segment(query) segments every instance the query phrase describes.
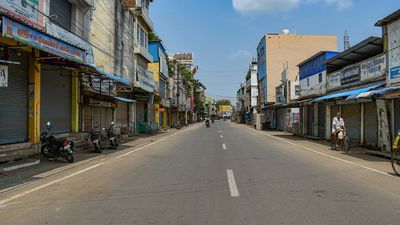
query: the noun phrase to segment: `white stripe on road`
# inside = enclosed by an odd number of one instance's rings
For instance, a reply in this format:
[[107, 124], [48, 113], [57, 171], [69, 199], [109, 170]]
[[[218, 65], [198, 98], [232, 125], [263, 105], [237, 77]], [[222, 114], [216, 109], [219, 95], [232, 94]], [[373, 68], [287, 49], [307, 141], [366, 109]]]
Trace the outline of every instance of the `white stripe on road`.
[[222, 144], [222, 148], [225, 150], [227, 150], [226, 144]]
[[238, 197], [240, 196], [236, 183], [234, 175], [232, 170], [228, 169], [227, 172], [227, 177], [230, 190], [231, 196], [232, 197]]
[[12, 196], [1, 201], [0, 202], [0, 206], [2, 206], [7, 203], [18, 198], [22, 197], [26, 195], [34, 192], [47, 187], [54, 184], [61, 182], [75, 176], [83, 173], [100, 166], [104, 164], [105, 163], [99, 163], [97, 164], [92, 166], [81, 170], [64, 177], [57, 179], [47, 183], [31, 189], [29, 190], [16, 195]]
[[218, 133], [221, 133], [220, 129], [219, 131], [218, 129]]
[[220, 135], [221, 140], [223, 137], [223, 135]]

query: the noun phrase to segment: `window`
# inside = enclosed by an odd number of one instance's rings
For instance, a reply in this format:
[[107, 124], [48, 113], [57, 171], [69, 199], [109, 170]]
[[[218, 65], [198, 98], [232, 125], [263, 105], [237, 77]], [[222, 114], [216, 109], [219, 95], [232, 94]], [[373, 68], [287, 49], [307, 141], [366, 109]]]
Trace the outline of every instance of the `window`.
[[148, 34], [143, 30], [139, 24], [137, 24], [137, 33], [136, 37], [138, 42], [143, 48], [148, 49]]
[[309, 88], [310, 85], [309, 78], [307, 78], [307, 85]]
[[323, 81], [322, 73], [319, 73], [319, 83], [322, 83]]

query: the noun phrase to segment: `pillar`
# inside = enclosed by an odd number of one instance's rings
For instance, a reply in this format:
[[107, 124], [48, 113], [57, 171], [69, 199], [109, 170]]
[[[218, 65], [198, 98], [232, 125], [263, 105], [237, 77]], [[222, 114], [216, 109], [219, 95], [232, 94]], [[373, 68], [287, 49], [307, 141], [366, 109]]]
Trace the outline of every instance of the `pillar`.
[[28, 119], [28, 134], [29, 140], [32, 144], [36, 144], [40, 143], [40, 99], [41, 71], [41, 67], [36, 58], [39, 57], [39, 50], [34, 49], [31, 54], [29, 58], [29, 86]]
[[325, 132], [326, 130], [325, 138], [328, 140], [330, 140], [332, 129], [331, 126], [331, 106], [325, 106], [326, 108], [326, 112], [325, 127], [326, 127]]
[[361, 145], [365, 144], [365, 134], [364, 136], [365, 132], [365, 118], [364, 120], [365, 116], [365, 104], [363, 103], [361, 103], [361, 111], [360, 109], [361, 113], [360, 118], [361, 118], [360, 125], [361, 123], [360, 128], [360, 143]]
[[71, 124], [72, 132], [79, 132], [79, 128], [80, 102], [80, 96], [79, 79], [79, 75], [77, 71], [73, 71], [72, 73], [72, 77], [71, 82], [72, 82], [71, 87], [72, 88], [71, 95]]
[[167, 109], [165, 109], [165, 111], [163, 113], [163, 122], [162, 120], [163, 125], [162, 123], [163, 128], [167, 128], [168, 127], [167, 122], [168, 112], [167, 114]]
[[319, 103], [314, 103], [313, 106], [313, 112], [314, 116], [312, 117], [314, 117], [313, 124], [313, 136], [318, 137], [319, 135], [319, 129], [318, 129], [320, 125], [318, 124], [319, 120]]

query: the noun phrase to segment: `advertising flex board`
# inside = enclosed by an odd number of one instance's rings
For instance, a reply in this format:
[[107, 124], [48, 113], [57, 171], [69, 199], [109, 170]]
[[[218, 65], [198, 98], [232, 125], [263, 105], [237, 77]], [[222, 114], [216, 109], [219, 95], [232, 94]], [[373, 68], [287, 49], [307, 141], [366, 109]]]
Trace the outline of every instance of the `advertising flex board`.
[[398, 20], [388, 25], [388, 55], [389, 75], [388, 80], [389, 84], [394, 83], [400, 82], [400, 20]]
[[85, 52], [82, 50], [70, 45], [64, 43], [56, 39], [46, 35], [31, 28], [11, 20], [3, 16], [2, 21], [3, 19], [2, 36], [10, 38], [22, 43], [41, 50], [79, 63], [84, 63]]
[[8, 15], [18, 19], [38, 29], [43, 30], [45, 26], [43, 14], [39, 12], [45, 13], [44, 8], [45, 0], [1, 0], [0, 7], [0, 12]]
[[383, 76], [385, 74], [386, 70], [386, 55], [382, 54], [371, 58], [365, 61], [360, 64], [361, 74], [361, 81], [369, 80], [372, 79]]

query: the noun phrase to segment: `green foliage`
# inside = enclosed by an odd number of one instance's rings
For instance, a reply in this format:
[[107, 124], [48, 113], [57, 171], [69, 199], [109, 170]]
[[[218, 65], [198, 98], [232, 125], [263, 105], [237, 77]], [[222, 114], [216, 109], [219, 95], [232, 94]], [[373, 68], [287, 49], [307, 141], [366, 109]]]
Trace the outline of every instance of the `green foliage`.
[[148, 40], [151, 41], [161, 41], [160, 37], [158, 36], [153, 32], [149, 32], [148, 35]]
[[175, 75], [175, 71], [173, 62], [171, 62], [168, 58], [168, 57], [166, 58], [168, 69], [168, 71], [169, 77], [173, 77]]

